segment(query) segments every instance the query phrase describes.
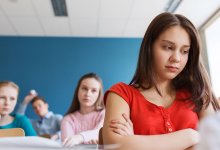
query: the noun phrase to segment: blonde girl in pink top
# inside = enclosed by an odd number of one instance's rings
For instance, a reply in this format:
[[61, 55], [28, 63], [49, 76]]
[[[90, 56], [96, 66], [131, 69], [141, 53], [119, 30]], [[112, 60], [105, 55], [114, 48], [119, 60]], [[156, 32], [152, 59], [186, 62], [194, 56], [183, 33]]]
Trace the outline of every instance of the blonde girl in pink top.
[[99, 77], [94, 73], [88, 73], [81, 77], [77, 85], [72, 102], [72, 103], [63, 120], [61, 124], [61, 137], [63, 145], [69, 147], [73, 146], [77, 144], [97, 144], [98, 140], [98, 134], [99, 130], [103, 125], [105, 112], [104, 108], [103, 99], [103, 87], [101, 78]]

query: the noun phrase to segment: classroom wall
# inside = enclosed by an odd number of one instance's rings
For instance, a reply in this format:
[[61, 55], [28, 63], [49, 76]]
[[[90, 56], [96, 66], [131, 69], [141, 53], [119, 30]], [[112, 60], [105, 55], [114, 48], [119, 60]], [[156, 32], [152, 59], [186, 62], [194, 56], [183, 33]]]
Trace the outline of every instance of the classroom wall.
[[[0, 80], [11, 80], [17, 83], [20, 88], [20, 93], [18, 103], [22, 101], [24, 97], [28, 93], [30, 89], [34, 89], [48, 101], [51, 110], [57, 113], [65, 114], [71, 103], [75, 87], [80, 76], [89, 72], [96, 72], [103, 80], [105, 91], [114, 84], [121, 81], [124, 82], [129, 83], [134, 73], [136, 66], [139, 49], [141, 43], [141, 39], [135, 38], [87, 38], [55, 37], [0, 37]], [[26, 113], [28, 117], [33, 118], [37, 117], [30, 106], [29, 106]]]

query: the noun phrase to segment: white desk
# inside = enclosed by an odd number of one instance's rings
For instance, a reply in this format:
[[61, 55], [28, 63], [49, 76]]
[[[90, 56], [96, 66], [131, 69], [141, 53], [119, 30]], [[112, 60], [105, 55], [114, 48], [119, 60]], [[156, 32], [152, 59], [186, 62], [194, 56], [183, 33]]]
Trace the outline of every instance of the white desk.
[[3, 150], [59, 150], [57, 149], [62, 150], [100, 150], [97, 145], [77, 145], [73, 147], [69, 148], [64, 147], [59, 143], [55, 141], [48, 139], [40, 137], [35, 136], [31, 137], [30, 136], [28, 137], [14, 137], [0, 138], [0, 149]]
[[[36, 136], [27, 136], [25, 137], [14, 137], [0, 138], [0, 150], [103, 150], [103, 146], [93, 145], [89, 145], [85, 144], [77, 145], [73, 147], [69, 148], [65, 147], [62, 146], [61, 143], [45, 138]], [[112, 145], [107, 145], [105, 146], [105, 150], [114, 150], [119, 146], [114, 144]]]

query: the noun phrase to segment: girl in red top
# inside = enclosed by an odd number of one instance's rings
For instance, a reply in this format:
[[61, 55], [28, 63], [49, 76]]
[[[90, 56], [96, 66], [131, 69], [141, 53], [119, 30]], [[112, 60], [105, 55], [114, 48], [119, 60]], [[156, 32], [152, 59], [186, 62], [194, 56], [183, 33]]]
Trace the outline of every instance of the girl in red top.
[[105, 93], [106, 115], [102, 133], [103, 135], [104, 144], [119, 144], [119, 149], [144, 150], [177, 150], [192, 149], [194, 145], [198, 143], [199, 139], [198, 132], [195, 130], [200, 119], [206, 115], [214, 112], [220, 108], [211, 89], [209, 78], [201, 61], [200, 52], [201, 50], [198, 32], [194, 26], [188, 19], [181, 15], [173, 14], [165, 12], [159, 15], [152, 21], [147, 30], [141, 45], [137, 67], [135, 74], [129, 85], [122, 83], [118, 83]]

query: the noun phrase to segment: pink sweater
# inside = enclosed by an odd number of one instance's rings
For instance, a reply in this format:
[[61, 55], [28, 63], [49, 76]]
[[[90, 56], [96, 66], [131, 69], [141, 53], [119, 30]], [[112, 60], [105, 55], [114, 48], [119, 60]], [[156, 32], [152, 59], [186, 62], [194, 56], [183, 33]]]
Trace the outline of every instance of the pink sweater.
[[75, 112], [68, 115], [63, 118], [61, 125], [61, 137], [62, 141], [66, 138], [76, 134], [80, 134], [82, 135], [84, 139], [84, 143], [86, 143], [91, 140], [94, 139], [98, 140], [98, 134], [99, 130], [103, 125], [105, 113], [105, 112], [104, 108], [102, 111], [96, 111], [86, 114], [82, 114], [78, 111]]

